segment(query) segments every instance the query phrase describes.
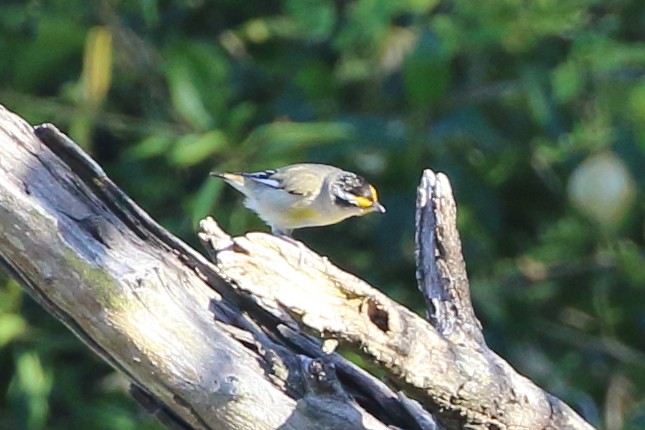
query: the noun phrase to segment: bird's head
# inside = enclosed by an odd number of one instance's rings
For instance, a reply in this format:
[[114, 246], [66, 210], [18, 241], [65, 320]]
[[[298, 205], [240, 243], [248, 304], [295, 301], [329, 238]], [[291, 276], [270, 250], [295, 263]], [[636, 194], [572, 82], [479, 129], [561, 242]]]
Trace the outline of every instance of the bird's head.
[[379, 203], [376, 189], [363, 178], [353, 173], [347, 172], [343, 172], [336, 177], [331, 185], [331, 193], [334, 204], [345, 207], [358, 209], [360, 213], [366, 213], [373, 212], [386, 213], [385, 207]]

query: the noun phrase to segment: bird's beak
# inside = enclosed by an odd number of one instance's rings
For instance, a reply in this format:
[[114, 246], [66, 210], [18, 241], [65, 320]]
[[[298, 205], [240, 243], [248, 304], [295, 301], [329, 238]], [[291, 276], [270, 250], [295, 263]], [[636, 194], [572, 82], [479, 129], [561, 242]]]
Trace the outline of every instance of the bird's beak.
[[374, 202], [372, 205], [373, 210], [380, 213], [384, 213], [386, 212], [386, 208], [381, 204], [378, 202]]

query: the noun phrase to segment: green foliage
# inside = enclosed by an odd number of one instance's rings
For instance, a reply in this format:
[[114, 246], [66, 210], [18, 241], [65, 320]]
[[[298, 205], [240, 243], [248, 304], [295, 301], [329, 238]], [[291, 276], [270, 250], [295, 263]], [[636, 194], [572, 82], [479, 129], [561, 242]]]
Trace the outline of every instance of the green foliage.
[[[254, 170], [300, 161], [328, 162], [361, 173], [377, 185], [389, 212], [299, 233], [300, 238], [341, 266], [365, 278], [419, 312], [423, 312], [414, 282], [413, 219], [416, 186], [423, 167], [448, 173], [459, 205], [460, 227], [476, 308], [491, 346], [526, 375], [576, 408], [597, 426], [612, 430], [645, 427], [645, 238], [643, 192], [645, 185], [645, 4], [641, 1], [554, 0], [522, 1], [355, 0], [210, 2], [145, 0], [136, 2], [59, 0], [51, 2], [13, 0], [0, 3], [0, 102], [33, 122], [53, 122], [76, 138], [135, 200], [168, 228], [196, 247], [195, 228], [199, 219], [210, 212], [233, 234], [266, 227], [240, 204], [240, 196], [207, 175], [210, 170]], [[13, 281], [2, 281], [0, 299], [0, 429], [161, 428], [126, 397], [123, 381], [26, 297]]]

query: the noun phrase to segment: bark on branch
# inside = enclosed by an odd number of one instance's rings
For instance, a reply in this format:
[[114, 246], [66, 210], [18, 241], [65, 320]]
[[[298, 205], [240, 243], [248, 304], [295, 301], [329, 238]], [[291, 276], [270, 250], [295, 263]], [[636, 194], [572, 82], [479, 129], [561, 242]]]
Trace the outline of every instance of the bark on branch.
[[[211, 218], [202, 221], [199, 236], [214, 260], [210, 261], [167, 232], [131, 201], [80, 148], [50, 124], [33, 128], [0, 105], [0, 262], [46, 310], [58, 318], [96, 353], [131, 380], [133, 396], [171, 428], [192, 429], [435, 429], [479, 428], [522, 429], [591, 429], [573, 410], [520, 375], [486, 346], [469, 298], [468, 282], [455, 223], [456, 209], [447, 177], [425, 171], [418, 192], [417, 225], [417, 256], [419, 285], [429, 306], [427, 322], [361, 280], [341, 270], [302, 245], [259, 232], [232, 239]], [[339, 344], [362, 355], [385, 373], [387, 384], [333, 352]]]

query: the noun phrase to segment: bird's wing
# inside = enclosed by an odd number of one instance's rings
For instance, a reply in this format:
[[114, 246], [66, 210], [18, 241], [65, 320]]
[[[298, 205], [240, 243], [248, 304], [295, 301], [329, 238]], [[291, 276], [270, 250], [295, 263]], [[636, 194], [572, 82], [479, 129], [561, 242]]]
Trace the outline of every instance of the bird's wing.
[[321, 175], [311, 173], [309, 167], [305, 165], [299, 165], [297, 164], [277, 169], [260, 172], [250, 173], [242, 173], [241, 175], [256, 182], [260, 183], [272, 188], [281, 189], [291, 194], [297, 195], [308, 196], [315, 194], [320, 190], [324, 179]]
[[272, 177], [276, 174], [277, 170], [276, 169], [266, 170], [267, 171], [249, 173], [245, 172], [241, 172], [236, 174], [238, 175], [251, 180], [255, 182], [263, 184], [269, 187], [278, 189], [282, 188], [281, 181], [277, 178]]

